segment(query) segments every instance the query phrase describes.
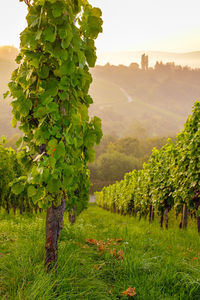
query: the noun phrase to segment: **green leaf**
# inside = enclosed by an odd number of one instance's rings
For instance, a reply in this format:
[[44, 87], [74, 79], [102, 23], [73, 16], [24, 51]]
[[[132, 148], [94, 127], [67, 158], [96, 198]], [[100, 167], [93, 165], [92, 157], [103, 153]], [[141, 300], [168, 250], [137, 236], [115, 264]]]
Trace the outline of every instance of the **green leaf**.
[[49, 156], [49, 165], [51, 168], [55, 168], [56, 160], [55, 158], [51, 156], [50, 158]]
[[30, 62], [30, 65], [36, 67], [34, 68], [38, 68], [40, 63], [40, 57], [41, 59], [40, 53], [38, 53], [28, 50], [23, 50], [23, 54], [27, 57]]
[[37, 45], [36, 37], [36, 33], [33, 29], [27, 28], [21, 33], [21, 45], [20, 43], [21, 48], [29, 48], [29, 50], [32, 49], [32, 50], [36, 49]]
[[46, 82], [46, 86], [44, 87], [47, 91], [50, 96], [55, 97], [57, 95], [58, 91], [58, 86], [59, 82], [55, 79], [50, 79]]
[[32, 195], [31, 198], [33, 202], [34, 205], [40, 201], [43, 200], [46, 195], [46, 192], [44, 188], [39, 186], [38, 187], [36, 191], [36, 194]]
[[40, 40], [42, 34], [42, 30], [40, 28], [37, 32], [35, 39], [38, 40]]
[[50, 102], [52, 103], [47, 104], [46, 109], [48, 113], [51, 113], [59, 111], [58, 110], [58, 104], [54, 102]]
[[60, 70], [57, 69], [53, 71], [55, 76], [58, 77], [60, 77], [61, 79], [62, 75], [62, 74]]
[[73, 61], [69, 61], [65, 63], [60, 67], [61, 74], [64, 75], [69, 75], [73, 73], [74, 73], [75, 69], [75, 65]]
[[102, 16], [102, 12], [101, 9], [100, 9], [96, 7], [94, 7], [93, 9], [92, 7], [92, 12], [93, 16], [95, 16], [99, 18]]
[[48, 143], [48, 147], [51, 149], [56, 148], [57, 144], [58, 143], [56, 139], [51, 139]]
[[97, 57], [96, 54], [95, 50], [94, 41], [92, 39], [88, 39], [87, 42], [85, 52], [85, 56], [88, 63], [89, 67], [94, 67], [96, 62]]
[[37, 190], [32, 184], [31, 186], [29, 186], [27, 190], [28, 196], [29, 197], [33, 197], [35, 194], [36, 196]]
[[102, 21], [99, 17], [93, 16], [89, 16], [88, 19], [88, 26], [87, 31], [88, 29], [89, 34], [92, 38], [96, 38], [101, 31], [102, 33]]
[[40, 96], [41, 103], [42, 105], [46, 105], [53, 101], [53, 99], [51, 95], [50, 96], [48, 91], [44, 93]]
[[15, 117], [13, 117], [11, 123], [12, 127], [15, 128], [16, 128], [17, 124], [17, 121]]
[[39, 69], [41, 70], [38, 70], [38, 74], [41, 79], [45, 79], [48, 78], [49, 74], [49, 70], [48, 66], [44, 65]]
[[55, 18], [56, 18], [62, 15], [63, 13], [64, 8], [62, 3], [57, 1], [53, 7], [52, 13]]
[[88, 157], [88, 161], [90, 162], [94, 161], [96, 153], [96, 151], [94, 149], [90, 148], [87, 150]]
[[69, 47], [71, 40], [72, 42], [73, 35], [71, 31], [68, 31], [67, 36], [66, 38], [62, 40], [61, 45], [63, 49], [65, 49]]
[[63, 177], [62, 175], [63, 181], [63, 185], [67, 187], [71, 182], [73, 178], [74, 170], [73, 166], [65, 165], [64, 169], [63, 170]]
[[[33, 6], [29, 11], [29, 12], [26, 18], [27, 20], [27, 22], [30, 27], [34, 27], [38, 24], [39, 20], [39, 12], [36, 7]], [[20, 2], [23, 2], [23, 0], [20, 0]]]
[[79, 64], [80, 68], [82, 68], [83, 69], [85, 65], [86, 61], [86, 58], [83, 52], [82, 51], [78, 51]]
[[45, 40], [50, 42], [53, 43], [56, 39], [56, 31], [55, 27], [49, 26], [44, 30], [43, 34], [45, 39]]
[[66, 26], [63, 26], [58, 29], [58, 33], [61, 39], [66, 39], [68, 34]]
[[64, 157], [66, 153], [64, 144], [62, 141], [60, 142], [59, 143], [56, 147], [56, 152], [55, 150], [54, 156], [57, 160], [58, 159], [61, 157]]
[[13, 184], [11, 190], [12, 188], [12, 192], [16, 195], [17, 195], [21, 194], [24, 190], [24, 183], [22, 183], [18, 182], [20, 183], [15, 183]]
[[22, 101], [18, 103], [19, 105], [20, 110], [20, 114], [24, 117], [25, 117], [29, 114], [29, 110], [30, 111], [32, 107], [32, 103], [30, 99], [27, 99], [23, 98], [25, 99], [21, 100]]
[[6, 138], [3, 134], [3, 136], [1, 136], [0, 142], [3, 144], [7, 143], [6, 142]]
[[16, 144], [18, 151], [22, 148], [24, 141], [24, 139], [25, 138], [21, 137], [17, 140]]
[[3, 94], [3, 98], [6, 99], [9, 94], [9, 91], [8, 91]]
[[53, 193], [58, 193], [61, 186], [60, 180], [58, 179], [51, 179], [47, 185], [47, 188], [48, 192]]
[[41, 119], [42, 118], [47, 114], [47, 110], [46, 107], [41, 107], [37, 108], [37, 109], [34, 113], [34, 117], [37, 118]]
[[21, 64], [20, 63], [23, 58], [23, 55], [20, 53], [16, 58], [15, 60], [17, 64]]

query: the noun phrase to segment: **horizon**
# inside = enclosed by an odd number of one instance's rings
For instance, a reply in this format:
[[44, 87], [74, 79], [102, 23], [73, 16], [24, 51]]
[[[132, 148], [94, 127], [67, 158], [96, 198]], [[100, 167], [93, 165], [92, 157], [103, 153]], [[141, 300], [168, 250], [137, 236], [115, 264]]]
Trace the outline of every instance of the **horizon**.
[[[148, 50], [149, 49], [130, 50], [132, 49], [124, 50], [114, 50], [102, 51], [97, 49], [98, 52], [105, 53], [115, 53], [132, 52], [155, 52], [162, 53], [179, 54], [187, 54], [191, 53], [200, 52], [200, 47], [199, 50], [183, 51], [167, 51], [158, 49], [154, 49]], [[7, 47], [12, 47], [16, 49], [20, 50], [20, 47], [18, 47], [13, 44], [2, 44], [1, 46], [0, 44], [0, 48]]]
[[[140, 50], [134, 51], [136, 50], [114, 51], [97, 51], [97, 60], [96, 65], [104, 66], [104, 65], [108, 64], [116, 66], [121, 65], [128, 66], [132, 63], [138, 63], [140, 66], [141, 56], [144, 53], [149, 56], [149, 66], [153, 68], [157, 61], [159, 62], [168, 63], [174, 62], [177, 65], [181, 65], [182, 67], [187, 66], [193, 68], [200, 68], [200, 51], [182, 52], [175, 52], [156, 50]], [[19, 51], [19, 49], [13, 45], [0, 45], [0, 49], [10, 47]], [[0, 56], [5, 58], [5, 55]]]

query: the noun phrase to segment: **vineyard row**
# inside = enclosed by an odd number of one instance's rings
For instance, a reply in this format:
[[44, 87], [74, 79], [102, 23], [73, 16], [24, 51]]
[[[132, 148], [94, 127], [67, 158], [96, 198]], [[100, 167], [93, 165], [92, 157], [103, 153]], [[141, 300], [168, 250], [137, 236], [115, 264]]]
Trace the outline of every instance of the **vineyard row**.
[[197, 221], [198, 232], [200, 233], [200, 122], [199, 118], [200, 114], [200, 102], [196, 101], [192, 115], [187, 118], [184, 129], [177, 136], [176, 144], [169, 139], [167, 144], [159, 150], [154, 148], [151, 156], [147, 163], [143, 164], [143, 169], [138, 171], [135, 170], [126, 174], [123, 180], [107, 187], [105, 187], [99, 192], [95, 192], [95, 199], [97, 204], [101, 207], [105, 209], [123, 214], [139, 215], [140, 218], [149, 214], [149, 220], [152, 221], [155, 210], [160, 216], [160, 223], [162, 228], [164, 220], [166, 228], [168, 227], [168, 214], [171, 209], [175, 210], [177, 215], [182, 213], [182, 219], [180, 227], [186, 228], [189, 214], [196, 217]]

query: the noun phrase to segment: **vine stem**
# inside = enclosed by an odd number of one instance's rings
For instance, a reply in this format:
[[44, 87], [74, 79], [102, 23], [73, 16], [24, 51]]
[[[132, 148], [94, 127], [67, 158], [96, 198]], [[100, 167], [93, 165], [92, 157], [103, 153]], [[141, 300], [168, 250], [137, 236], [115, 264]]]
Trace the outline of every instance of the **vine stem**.
[[31, 7], [30, 0], [24, 0], [25, 4], [29, 7]]
[[57, 266], [57, 261], [58, 243], [58, 239], [60, 235], [60, 232], [63, 227], [63, 218], [65, 210], [65, 201], [66, 200], [62, 199], [60, 206], [56, 207], [52, 204], [52, 206], [51, 207], [47, 209], [46, 222], [46, 241], [45, 248], [46, 252], [45, 257], [45, 265], [47, 269], [48, 273], [54, 266], [56, 270]]

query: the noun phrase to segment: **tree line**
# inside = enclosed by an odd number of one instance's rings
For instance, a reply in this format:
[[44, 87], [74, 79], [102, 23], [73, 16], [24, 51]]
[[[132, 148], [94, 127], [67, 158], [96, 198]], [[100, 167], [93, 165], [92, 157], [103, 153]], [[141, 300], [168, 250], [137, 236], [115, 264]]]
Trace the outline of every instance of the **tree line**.
[[[91, 187], [90, 192], [93, 193], [96, 191], [100, 191], [103, 187], [112, 184], [116, 181], [119, 181], [123, 179], [125, 173], [129, 172], [134, 169], [138, 170], [142, 169], [143, 163], [147, 161], [151, 154], [153, 148], [155, 147], [159, 149], [166, 144], [168, 138], [164, 137], [156, 137], [152, 138], [148, 137], [143, 138], [142, 135], [138, 138], [134, 137], [129, 137], [117, 138], [116, 136], [104, 135], [99, 146], [95, 148], [96, 152], [96, 158], [94, 162], [89, 164], [91, 183]], [[172, 140], [175, 141], [175, 137], [172, 137]]]

